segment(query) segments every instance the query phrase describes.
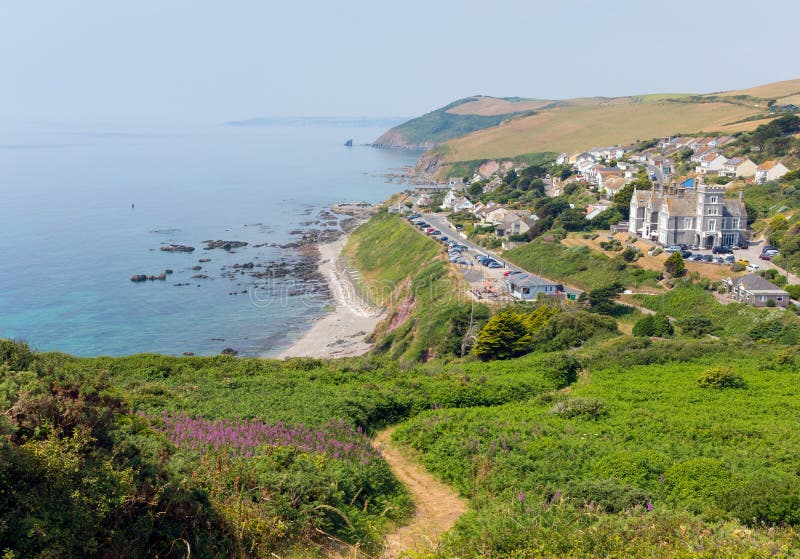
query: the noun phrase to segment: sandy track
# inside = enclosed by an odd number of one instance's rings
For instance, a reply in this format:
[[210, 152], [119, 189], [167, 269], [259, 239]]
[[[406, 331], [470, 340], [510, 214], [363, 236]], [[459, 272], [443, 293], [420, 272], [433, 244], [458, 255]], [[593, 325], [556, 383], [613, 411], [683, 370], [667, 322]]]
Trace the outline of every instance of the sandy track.
[[466, 502], [451, 488], [432, 476], [425, 468], [391, 443], [391, 436], [394, 428], [389, 428], [378, 433], [372, 444], [381, 452], [399, 480], [407, 487], [412, 494], [416, 505], [416, 511], [409, 524], [398, 528], [387, 536], [386, 545], [382, 558], [387, 559], [395, 558], [407, 551], [430, 551], [436, 549], [442, 534], [452, 528], [459, 517], [467, 511]]

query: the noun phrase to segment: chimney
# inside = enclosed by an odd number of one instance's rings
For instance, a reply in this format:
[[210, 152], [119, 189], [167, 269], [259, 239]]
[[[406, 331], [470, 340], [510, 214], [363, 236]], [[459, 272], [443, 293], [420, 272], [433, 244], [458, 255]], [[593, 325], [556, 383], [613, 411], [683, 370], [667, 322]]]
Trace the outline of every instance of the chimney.
[[739, 190], [739, 202], [742, 204], [744, 204], [744, 190], [743, 188]]

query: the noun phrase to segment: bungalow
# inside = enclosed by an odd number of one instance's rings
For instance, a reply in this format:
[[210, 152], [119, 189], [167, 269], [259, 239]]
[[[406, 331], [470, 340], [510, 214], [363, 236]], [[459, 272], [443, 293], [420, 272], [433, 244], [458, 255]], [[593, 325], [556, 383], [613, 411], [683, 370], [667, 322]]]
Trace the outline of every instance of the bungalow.
[[535, 300], [540, 292], [550, 296], [555, 296], [561, 290], [559, 285], [548, 281], [538, 276], [531, 274], [524, 273], [508, 276], [506, 283], [508, 290], [512, 297], [522, 300]]
[[474, 205], [467, 199], [457, 193], [455, 189], [448, 191], [441, 205], [441, 209], [449, 209], [455, 212], [472, 209]]
[[699, 163], [706, 156], [712, 153], [721, 154], [720, 150], [714, 148], [708, 147], [703, 147], [703, 148], [695, 150], [693, 154], [690, 157], [690, 161], [694, 163]]
[[779, 162], [774, 160], [769, 160], [758, 166], [755, 175], [755, 182], [758, 184], [762, 184], [769, 181], [778, 179], [790, 171], [789, 169]]
[[731, 298], [735, 300], [753, 306], [760, 307], [771, 306], [768, 301], [773, 301], [773, 304], [784, 308], [788, 306], [790, 297], [788, 293], [757, 274], [749, 274], [735, 280], [729, 280], [728, 284]]
[[757, 169], [757, 165], [748, 158], [740, 157], [733, 157], [724, 163], [721, 174], [731, 177], [742, 178], [754, 177]]
[[569, 155], [566, 153], [562, 153], [556, 158], [555, 163], [558, 165], [562, 165], [567, 164], [569, 159]]

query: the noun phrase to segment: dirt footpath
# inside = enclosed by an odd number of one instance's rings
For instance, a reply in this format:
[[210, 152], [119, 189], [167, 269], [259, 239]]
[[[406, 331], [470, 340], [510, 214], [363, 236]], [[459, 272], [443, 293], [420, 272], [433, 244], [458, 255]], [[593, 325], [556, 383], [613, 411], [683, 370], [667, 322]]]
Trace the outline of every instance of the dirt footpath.
[[441, 535], [453, 527], [459, 517], [467, 511], [467, 504], [455, 491], [435, 478], [421, 465], [391, 443], [391, 436], [394, 428], [389, 428], [378, 433], [374, 440], [373, 444], [383, 455], [397, 477], [411, 491], [416, 507], [416, 511], [409, 524], [401, 527], [388, 535], [383, 555], [385, 559], [395, 558], [407, 551], [430, 551], [436, 549]]

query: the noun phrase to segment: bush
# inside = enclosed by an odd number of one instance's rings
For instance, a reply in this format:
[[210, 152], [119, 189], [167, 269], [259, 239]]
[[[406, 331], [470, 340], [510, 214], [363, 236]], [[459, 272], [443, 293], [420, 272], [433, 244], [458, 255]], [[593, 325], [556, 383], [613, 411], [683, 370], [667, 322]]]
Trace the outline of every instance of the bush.
[[731, 367], [720, 367], [722, 366], [709, 369], [702, 374], [698, 380], [698, 384], [704, 388], [715, 388], [719, 389], [730, 388], [746, 388], [746, 384], [742, 376], [735, 373]]
[[694, 338], [700, 338], [708, 334], [711, 334], [717, 330], [710, 318], [703, 316], [692, 316], [677, 322], [683, 333]]
[[743, 523], [755, 526], [763, 524], [770, 525], [800, 525], [800, 483], [794, 479], [775, 479], [757, 478], [738, 484], [720, 500], [720, 504], [727, 510], [733, 514]]
[[792, 299], [800, 299], [800, 284], [794, 284], [792, 285], [785, 285], [784, 288], [789, 294]]
[[679, 277], [685, 274], [685, 265], [684, 260], [680, 252], [676, 251], [670, 255], [665, 262], [665, 271], [672, 275], [674, 277]]
[[668, 317], [660, 312], [654, 315], [649, 315], [644, 317], [635, 323], [632, 331], [633, 335], [643, 337], [649, 337], [653, 336], [662, 337], [669, 337], [674, 333], [674, 329]]
[[731, 264], [730, 268], [731, 272], [740, 272], [745, 270], [746, 268], [745, 266], [737, 262]]
[[557, 402], [550, 410], [550, 414], [559, 415], [566, 418], [572, 418], [581, 416], [585, 416], [595, 420], [606, 414], [603, 403], [597, 399], [587, 398], [572, 398]]
[[646, 506], [653, 498], [645, 491], [637, 487], [620, 483], [614, 480], [607, 480], [589, 480], [576, 483], [568, 491], [568, 496], [580, 503], [590, 503], [602, 511], [609, 513], [616, 513], [631, 509], [637, 506]]
[[562, 388], [574, 383], [577, 379], [581, 364], [575, 357], [567, 354], [557, 354], [545, 358], [542, 363], [544, 367], [544, 375], [545, 379], [553, 381], [557, 388]]
[[19, 341], [0, 339], [0, 364], [6, 364], [13, 371], [27, 370], [33, 361], [34, 357], [29, 347], [26, 343]]

